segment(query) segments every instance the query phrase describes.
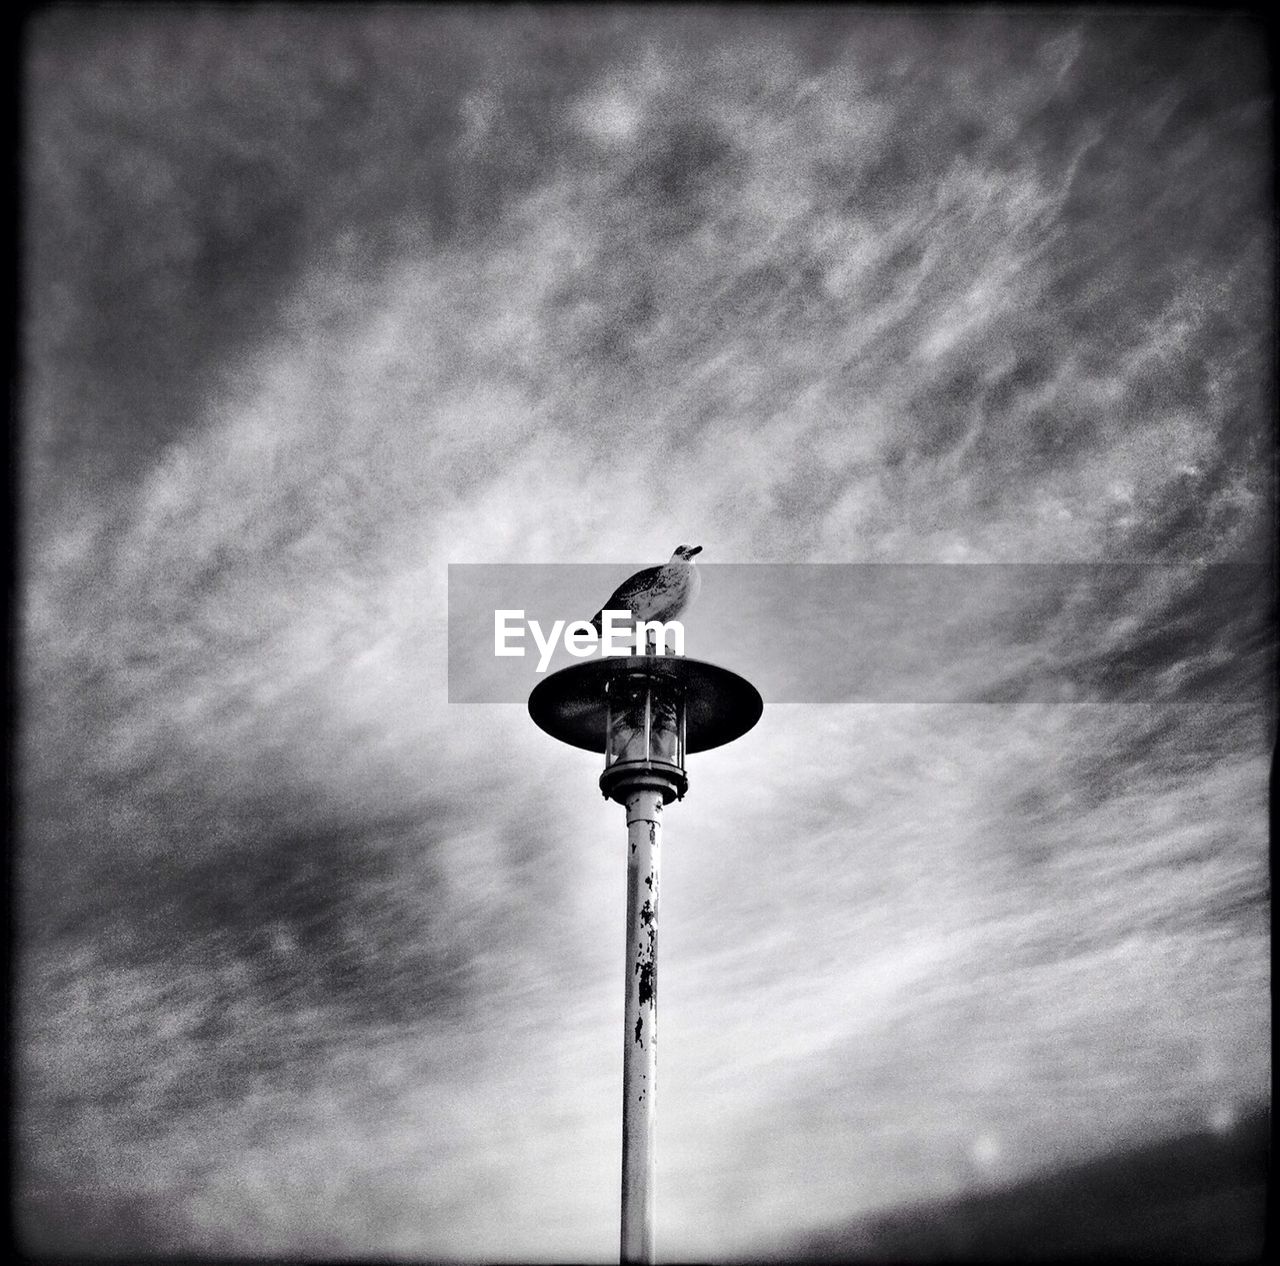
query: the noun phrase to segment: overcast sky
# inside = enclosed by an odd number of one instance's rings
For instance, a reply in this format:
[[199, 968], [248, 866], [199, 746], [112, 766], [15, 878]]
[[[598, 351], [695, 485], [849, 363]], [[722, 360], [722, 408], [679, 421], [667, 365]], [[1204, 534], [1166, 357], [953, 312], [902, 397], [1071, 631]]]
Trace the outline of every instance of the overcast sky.
[[[31, 1245], [81, 1250], [609, 1259], [617, 1248], [624, 901], [623, 812], [597, 794], [598, 761], [537, 732], [522, 706], [448, 702], [445, 603], [449, 563], [654, 563], [688, 541], [711, 563], [1141, 563], [1006, 629], [981, 653], [929, 665], [959, 701], [981, 699], [991, 680], [1107, 672], [1120, 647], [1147, 647], [1161, 669], [1135, 691], [1113, 670], [1105, 702], [778, 703], [733, 747], [692, 758], [690, 796], [667, 815], [662, 922], [659, 1253], [673, 1259], [783, 1248], [810, 1230], [907, 1202], [1002, 1184], [1055, 1165], [1192, 1129], [1229, 1130], [1270, 1085], [1266, 788], [1274, 711], [1257, 622], [1274, 590], [1212, 589], [1215, 563], [1271, 564], [1274, 287], [1270, 76], [1261, 28], [1240, 17], [1074, 12], [492, 8], [123, 8], [47, 8], [27, 26], [24, 63], [17, 1088], [20, 1218]], [[872, 660], [932, 642], [890, 604], [860, 625]], [[766, 655], [787, 662], [786, 621], [772, 620]]]

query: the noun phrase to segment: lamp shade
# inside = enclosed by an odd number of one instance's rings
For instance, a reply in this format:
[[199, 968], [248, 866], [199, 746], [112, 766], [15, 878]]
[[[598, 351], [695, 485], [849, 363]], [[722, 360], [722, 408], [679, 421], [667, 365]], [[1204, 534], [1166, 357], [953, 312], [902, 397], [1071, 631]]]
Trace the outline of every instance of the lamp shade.
[[684, 753], [691, 754], [721, 746], [742, 736], [756, 724], [763, 712], [763, 702], [756, 688], [739, 675], [716, 665], [682, 656], [624, 656], [590, 660], [564, 668], [539, 683], [530, 695], [528, 706], [531, 717], [538, 726], [554, 738], [579, 748], [605, 754], [610, 709], [607, 682], [639, 671], [675, 686], [683, 700], [685, 732]]

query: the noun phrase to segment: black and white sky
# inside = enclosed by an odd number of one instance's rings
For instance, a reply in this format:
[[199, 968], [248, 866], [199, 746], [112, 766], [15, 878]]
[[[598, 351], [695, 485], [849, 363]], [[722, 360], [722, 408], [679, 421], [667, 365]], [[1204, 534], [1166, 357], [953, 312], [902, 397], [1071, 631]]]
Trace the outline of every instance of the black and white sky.
[[[18, 1222], [32, 1246], [81, 1250], [606, 1260], [616, 1253], [624, 890], [622, 812], [595, 792], [596, 761], [550, 742], [519, 705], [449, 703], [445, 649], [449, 563], [654, 563], [687, 540], [709, 564], [1135, 565], [939, 667], [951, 693], [913, 701], [771, 703], [751, 736], [690, 761], [691, 793], [668, 818], [662, 920], [660, 1252], [674, 1259], [779, 1251], [811, 1230], [905, 1203], [1002, 1185], [1063, 1164], [1201, 1127], [1225, 1131], [1266, 1097], [1270, 1077], [1267, 792], [1274, 710], [1269, 678], [1274, 479], [1272, 85], [1263, 29], [1246, 17], [1164, 10], [190, 6], [47, 7], [26, 25], [23, 55], [15, 1039]], [[1114, 682], [1106, 698], [977, 702], [991, 676], [1111, 662], [1118, 646], [1177, 646], [1135, 692]], [[886, 608], [862, 627], [879, 661], [930, 637]], [[1257, 586], [1212, 589], [1223, 563], [1259, 566]]]

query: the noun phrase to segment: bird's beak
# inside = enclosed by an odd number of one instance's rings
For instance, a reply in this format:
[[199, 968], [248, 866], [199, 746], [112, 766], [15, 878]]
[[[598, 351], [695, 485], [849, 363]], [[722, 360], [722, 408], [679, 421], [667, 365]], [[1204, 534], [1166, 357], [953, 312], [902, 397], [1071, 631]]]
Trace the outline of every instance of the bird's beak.
[[699, 553], [703, 547], [699, 546], [690, 547], [685, 550], [685, 557], [690, 558]]

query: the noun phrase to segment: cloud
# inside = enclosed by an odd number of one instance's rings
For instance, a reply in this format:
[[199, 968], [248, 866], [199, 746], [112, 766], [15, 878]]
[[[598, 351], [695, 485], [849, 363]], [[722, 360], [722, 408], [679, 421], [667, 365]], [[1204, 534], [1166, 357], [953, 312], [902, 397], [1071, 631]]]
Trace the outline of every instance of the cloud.
[[[446, 702], [446, 564], [657, 559], [695, 538], [713, 562], [1168, 562], [1138, 587], [1093, 586], [1025, 609], [1001, 637], [1021, 655], [1013, 687], [1069, 669], [1123, 693], [1126, 650], [1161, 690], [1128, 705], [781, 706], [733, 748], [694, 757], [690, 797], [670, 817], [664, 911], [663, 1246], [678, 1256], [750, 1251], [769, 1235], [974, 1181], [974, 1147], [996, 1137], [1009, 1175], [1163, 1131], [1265, 1092], [1265, 703], [1247, 688], [1266, 653], [1234, 590], [1216, 590], [1225, 617], [1199, 625], [1215, 563], [1262, 561], [1272, 504], [1264, 365], [1270, 257], [1263, 59], [1242, 20], [877, 14], [778, 22], [768, 15], [563, 14], [125, 11], [44, 14], [28, 35], [21, 653], [18, 1086], [23, 1225], [33, 1246], [72, 1251], [603, 1257], [615, 1241], [620, 821], [595, 794], [596, 761], [552, 745], [516, 710]], [[1194, 699], [1162, 623], [1200, 647]], [[968, 659], [958, 672], [962, 698], [992, 667]]]

